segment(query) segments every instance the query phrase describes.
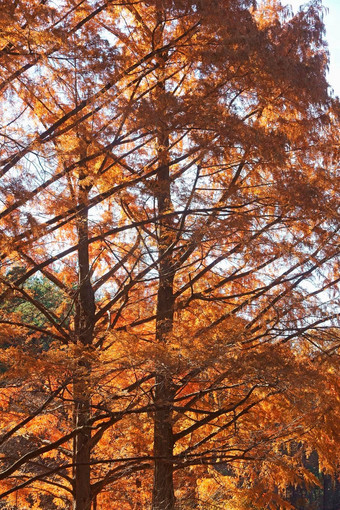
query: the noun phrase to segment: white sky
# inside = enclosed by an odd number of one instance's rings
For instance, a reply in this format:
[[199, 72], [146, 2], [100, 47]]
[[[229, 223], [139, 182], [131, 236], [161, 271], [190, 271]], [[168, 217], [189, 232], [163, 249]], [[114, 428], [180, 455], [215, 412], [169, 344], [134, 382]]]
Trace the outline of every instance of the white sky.
[[[336, 95], [340, 97], [340, 0], [323, 0], [322, 3], [327, 10], [325, 13], [324, 19], [326, 27], [326, 38], [329, 44], [330, 58], [330, 69], [328, 77], [328, 80]], [[282, 0], [283, 4], [291, 5], [295, 13], [301, 5], [308, 3], [304, 0]]]

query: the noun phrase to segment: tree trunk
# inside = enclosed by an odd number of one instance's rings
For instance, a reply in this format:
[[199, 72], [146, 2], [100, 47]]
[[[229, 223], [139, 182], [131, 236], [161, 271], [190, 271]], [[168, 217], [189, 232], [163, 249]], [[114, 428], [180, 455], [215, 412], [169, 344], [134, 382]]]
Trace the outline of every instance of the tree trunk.
[[[171, 374], [165, 362], [156, 367], [155, 388], [155, 404], [157, 409], [154, 414], [154, 478], [152, 510], [174, 510], [175, 502], [173, 478], [173, 465], [172, 458], [173, 454], [172, 403], [174, 396]], [[174, 305], [173, 288], [174, 275], [173, 252], [174, 231], [172, 219], [162, 219], [160, 223], [158, 235], [158, 253], [160, 258], [159, 269], [159, 283], [157, 301], [156, 340], [160, 343], [166, 343], [173, 328]], [[165, 52], [158, 56], [158, 82], [155, 101], [158, 121], [157, 137], [159, 170], [157, 179], [156, 194], [159, 216], [172, 210], [169, 162], [169, 131], [167, 123], [167, 115], [165, 69], [167, 57]], [[160, 48], [163, 44], [163, 23], [162, 2], [158, 1], [156, 5], [156, 27], [154, 35], [155, 46]]]
[[155, 412], [154, 423], [154, 453], [155, 459], [154, 476], [153, 499], [153, 510], [173, 510], [175, 503], [173, 479], [173, 465], [172, 461], [173, 449], [172, 419], [171, 402], [168, 400], [172, 393], [171, 388], [171, 382], [166, 375], [158, 373], [156, 377], [156, 405], [160, 405], [164, 409]]
[[74, 382], [75, 422], [76, 427], [83, 427], [83, 430], [77, 434], [74, 440], [74, 453], [73, 457], [74, 461], [74, 493], [73, 510], [91, 510], [91, 489], [90, 470], [91, 450], [89, 446], [91, 437], [91, 430], [87, 426], [90, 416], [90, 397], [86, 387], [86, 381], [82, 380]]
[[[154, 415], [154, 453], [155, 459], [153, 497], [153, 510], [173, 510], [175, 502], [173, 480], [173, 465], [172, 461], [173, 449], [172, 414], [172, 402], [174, 395], [171, 374], [165, 365], [159, 365], [155, 380], [155, 405], [159, 408]], [[159, 266], [159, 285], [157, 307], [156, 332], [156, 341], [166, 343], [173, 328], [174, 300], [173, 295], [173, 274], [172, 251], [171, 247], [173, 232], [170, 225], [161, 222], [159, 236], [159, 255], [161, 259]], [[158, 204], [159, 214], [163, 214], [171, 206], [170, 190], [169, 167], [165, 165], [159, 173], [158, 184]]]
[[[74, 405], [74, 423], [76, 427], [81, 429], [74, 439], [73, 451], [74, 467], [74, 495], [73, 510], [91, 510], [91, 483], [90, 472], [91, 450], [90, 442], [91, 438], [91, 430], [89, 426], [89, 420], [91, 416], [91, 397], [89, 388], [91, 369], [89, 361], [85, 358], [78, 360], [77, 372], [74, 379], [73, 391]], [[75, 338], [78, 344], [88, 348], [92, 344], [95, 319], [95, 303], [93, 290], [90, 277], [90, 267], [88, 247], [88, 215], [86, 209], [80, 216], [77, 224], [78, 236], [79, 290], [75, 323]], [[83, 204], [87, 203], [88, 190], [79, 186], [79, 202]]]

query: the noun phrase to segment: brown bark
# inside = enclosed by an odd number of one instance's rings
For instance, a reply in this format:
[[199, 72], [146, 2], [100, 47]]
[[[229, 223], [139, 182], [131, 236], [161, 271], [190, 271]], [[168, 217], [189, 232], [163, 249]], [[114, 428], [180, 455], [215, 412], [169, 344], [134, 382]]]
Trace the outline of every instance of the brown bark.
[[75, 416], [75, 427], [83, 427], [83, 430], [77, 434], [74, 440], [74, 493], [73, 510], [91, 510], [91, 489], [90, 470], [91, 450], [90, 446], [91, 432], [88, 422], [90, 417], [90, 396], [87, 390], [86, 380], [80, 380], [75, 382], [74, 386]]
[[162, 405], [163, 409], [155, 412], [154, 423], [154, 451], [155, 459], [154, 476], [153, 499], [152, 510], [173, 510], [175, 507], [175, 502], [173, 478], [173, 465], [172, 461], [173, 449], [172, 415], [171, 404], [172, 389], [171, 388], [171, 379], [164, 374], [158, 373], [156, 377], [156, 404]]
[[[157, 369], [155, 380], [155, 404], [159, 409], [154, 414], [154, 478], [152, 510], [173, 510], [175, 506], [175, 500], [173, 478], [173, 464], [172, 460], [173, 452], [172, 409], [172, 402], [174, 395], [171, 374], [164, 362]], [[156, 327], [156, 341], [162, 343], [166, 343], [173, 328], [174, 302], [173, 281], [174, 283], [173, 248], [174, 233], [172, 216], [160, 220], [158, 236], [159, 270], [159, 284], [157, 300]], [[172, 211], [169, 159], [169, 129], [167, 123], [167, 115], [164, 74], [167, 57], [166, 52], [158, 55], [158, 84], [156, 94], [156, 107], [158, 122], [158, 131], [157, 135], [159, 171], [157, 178], [156, 194], [159, 216]], [[157, 26], [155, 30], [154, 39], [156, 47], [163, 45], [163, 31], [161, 1], [156, 6], [156, 18]]]
[[[88, 424], [91, 416], [91, 398], [89, 387], [91, 368], [90, 363], [85, 358], [79, 360], [73, 387], [75, 408], [74, 409], [74, 419], [75, 427], [83, 429], [75, 436], [73, 448], [74, 470], [74, 493], [73, 510], [91, 510], [91, 480], [90, 473], [91, 451], [91, 430]], [[78, 251], [79, 275], [79, 290], [75, 323], [75, 340], [85, 348], [92, 344], [95, 319], [95, 305], [93, 288], [91, 284], [89, 254], [87, 241], [89, 236], [88, 231], [88, 216], [86, 208], [80, 216], [77, 225], [79, 246]], [[86, 204], [88, 191], [80, 186], [79, 199], [80, 203]]]
[[[165, 365], [158, 367], [155, 379], [155, 405], [161, 409], [154, 413], [154, 453], [155, 459], [153, 497], [153, 510], [173, 510], [175, 502], [173, 480], [173, 465], [172, 461], [173, 449], [172, 410], [172, 402], [174, 395], [171, 374]], [[156, 340], [165, 344], [173, 328], [174, 301], [173, 290], [173, 269], [171, 243], [171, 226], [161, 222], [159, 237], [159, 255], [161, 259], [159, 266], [159, 285], [157, 305], [156, 332]], [[159, 175], [158, 181], [159, 185], [158, 207], [161, 214], [170, 206], [170, 189], [169, 168], [165, 165]]]

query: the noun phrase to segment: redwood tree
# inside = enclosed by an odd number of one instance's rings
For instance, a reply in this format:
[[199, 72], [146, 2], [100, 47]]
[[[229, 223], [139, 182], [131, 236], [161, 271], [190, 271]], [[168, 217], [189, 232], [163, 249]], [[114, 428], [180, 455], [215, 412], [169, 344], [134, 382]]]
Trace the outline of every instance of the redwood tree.
[[[148, 508], [148, 472], [153, 470], [152, 510], [174, 510], [176, 487], [178, 498], [189, 498], [185, 488], [189, 483], [197, 508], [209, 478], [209, 466], [232, 471], [236, 480], [252, 480], [259, 505], [267, 504], [261, 488], [268, 466], [289, 485], [292, 459], [288, 454], [277, 459], [277, 446], [290, 439], [308, 441], [330, 465], [321, 444], [336, 442], [336, 432], [323, 421], [336, 412], [337, 383], [332, 362], [325, 373], [319, 365], [319, 351], [337, 352], [337, 309], [334, 292], [338, 283], [338, 191], [336, 187], [336, 102], [328, 96], [325, 76], [327, 56], [320, 8], [316, 1], [294, 16], [278, 2], [257, 6], [245, 0], [205, 2], [184, 1], [51, 3], [18, 1], [6, 9], [1, 35], [3, 118], [2, 122], [1, 221], [2, 262], [1, 277], [5, 347], [3, 420], [8, 428], [3, 437], [3, 497], [18, 493], [32, 498], [36, 489], [58, 496], [58, 504], [81, 510], [110, 507], [115, 493], [126, 508]], [[40, 272], [65, 298], [56, 310], [31, 292], [32, 281]], [[44, 319], [39, 326], [15, 309], [9, 314], [7, 300], [19, 298], [31, 304]], [[47, 353], [30, 344], [31, 335], [49, 335], [53, 340]], [[17, 435], [34, 437], [33, 448], [21, 439], [20, 448], [14, 453]], [[15, 423], [7, 422], [6, 413], [16, 397]], [[55, 409], [54, 427], [41, 426]], [[12, 267], [20, 267], [20, 274], [13, 278]], [[17, 360], [31, 373], [25, 375]], [[324, 402], [317, 396], [324, 387]]]

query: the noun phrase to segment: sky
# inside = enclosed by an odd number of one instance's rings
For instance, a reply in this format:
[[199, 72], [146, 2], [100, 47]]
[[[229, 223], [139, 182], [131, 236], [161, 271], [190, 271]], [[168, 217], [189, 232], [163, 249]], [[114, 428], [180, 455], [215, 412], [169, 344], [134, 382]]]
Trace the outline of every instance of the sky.
[[[327, 9], [325, 13], [324, 20], [326, 27], [326, 38], [328, 42], [330, 54], [330, 69], [328, 77], [328, 80], [336, 95], [340, 97], [340, 0], [323, 0], [322, 3]], [[306, 0], [286, 0], [281, 2], [284, 4], [291, 5], [295, 13], [299, 9], [300, 5], [307, 4]]]

